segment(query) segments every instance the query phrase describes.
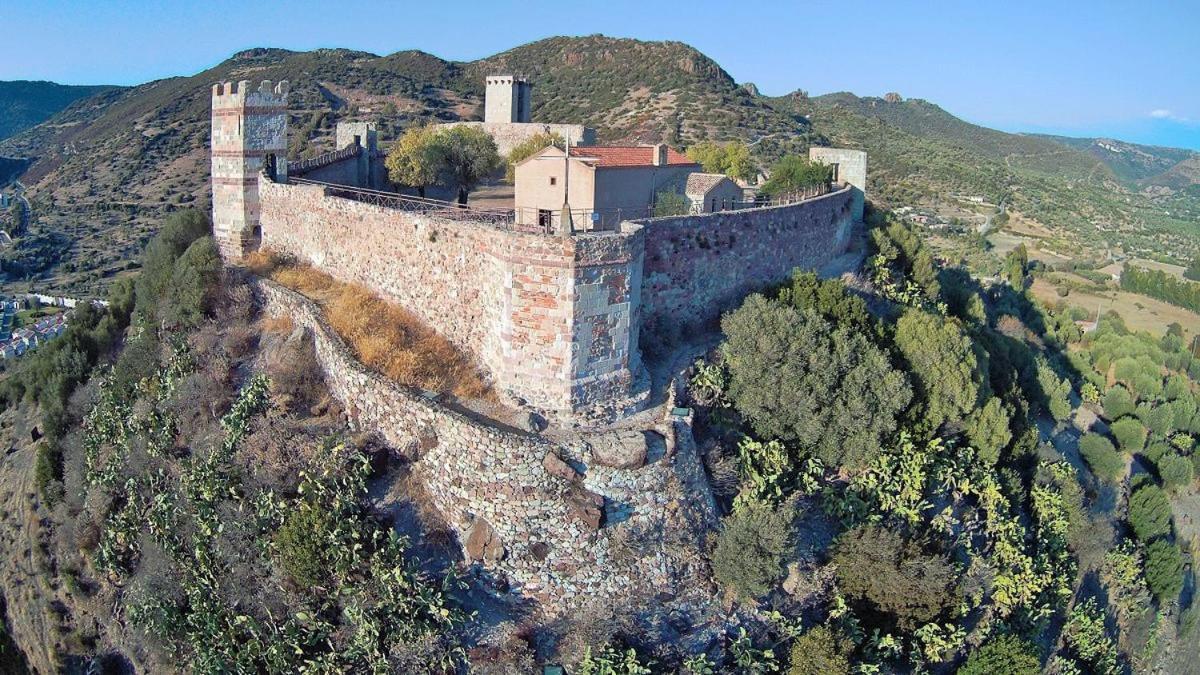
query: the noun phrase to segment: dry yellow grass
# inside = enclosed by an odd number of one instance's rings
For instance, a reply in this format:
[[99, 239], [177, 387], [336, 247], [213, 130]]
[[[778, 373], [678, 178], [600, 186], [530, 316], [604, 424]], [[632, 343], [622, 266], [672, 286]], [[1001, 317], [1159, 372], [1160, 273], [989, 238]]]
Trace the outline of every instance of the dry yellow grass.
[[294, 328], [294, 323], [290, 316], [281, 316], [277, 317], [265, 317], [260, 322], [260, 326], [263, 332], [283, 335], [290, 334]]
[[450, 392], [459, 397], [472, 398], [490, 397], [491, 392], [480, 372], [465, 354], [406, 310], [380, 298], [361, 286], [340, 282], [313, 267], [283, 261], [269, 253], [257, 252], [245, 258], [244, 265], [255, 273], [269, 278], [310, 298], [321, 307], [329, 324], [351, 348], [360, 361], [392, 379], [406, 385], [439, 392]]

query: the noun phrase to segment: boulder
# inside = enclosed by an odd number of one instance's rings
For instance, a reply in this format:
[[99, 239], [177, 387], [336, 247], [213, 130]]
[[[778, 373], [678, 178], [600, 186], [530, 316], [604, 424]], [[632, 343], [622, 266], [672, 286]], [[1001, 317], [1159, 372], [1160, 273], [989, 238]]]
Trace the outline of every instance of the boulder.
[[546, 428], [547, 423], [544, 417], [534, 412], [530, 412], [524, 417], [523, 424], [525, 430], [531, 433], [540, 433]]
[[577, 481], [580, 477], [578, 472], [561, 458], [553, 452], [547, 452], [543, 460], [543, 468], [550, 474], [571, 482]]
[[505, 549], [499, 536], [485, 519], [476, 517], [473, 521], [468, 531], [464, 546], [468, 557], [472, 561], [483, 561], [494, 562], [504, 559]]
[[646, 463], [647, 455], [648, 439], [642, 431], [607, 434], [589, 439], [591, 459], [594, 463], [611, 468], [626, 470], [640, 468]]
[[604, 497], [580, 486], [575, 486], [565, 497], [569, 515], [577, 520], [586, 528], [592, 531], [597, 531], [600, 527], [603, 517], [603, 511]]

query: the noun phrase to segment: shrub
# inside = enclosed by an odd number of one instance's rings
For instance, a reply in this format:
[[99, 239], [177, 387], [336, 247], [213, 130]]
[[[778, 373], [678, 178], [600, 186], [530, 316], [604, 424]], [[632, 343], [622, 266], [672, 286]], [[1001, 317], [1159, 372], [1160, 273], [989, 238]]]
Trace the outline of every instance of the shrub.
[[1122, 451], [1129, 454], [1139, 453], [1144, 449], [1147, 436], [1147, 431], [1145, 426], [1134, 417], [1123, 417], [1112, 424], [1110, 428]]
[[1154, 484], [1146, 484], [1135, 490], [1129, 500], [1129, 522], [1139, 540], [1143, 542], [1148, 542], [1170, 533], [1171, 529], [1171, 518], [1172, 514], [1170, 504], [1163, 490]]
[[281, 566], [290, 578], [303, 587], [313, 587], [323, 585], [328, 578], [330, 571], [325, 533], [331, 525], [326, 511], [305, 504], [290, 512], [284, 523], [277, 532], [275, 540], [277, 555]]
[[896, 324], [895, 343], [909, 365], [919, 393], [925, 404], [925, 423], [932, 429], [938, 429], [944, 422], [961, 420], [978, 405], [985, 380], [980, 357], [973, 342], [953, 320], [912, 308], [904, 314]]
[[538, 133], [515, 145], [510, 151], [506, 159], [505, 181], [511, 184], [515, 181], [515, 165], [527, 158], [539, 153], [546, 148], [552, 145], [561, 149], [565, 148], [565, 139], [557, 133]]
[[731, 400], [760, 436], [797, 442], [831, 466], [863, 466], [882, 441], [897, 428], [896, 418], [910, 400], [910, 390], [904, 374], [892, 368], [888, 356], [857, 331], [835, 327], [811, 310], [801, 310], [752, 294], [740, 308], [724, 317], [722, 327], [727, 336], [722, 352], [730, 375], [729, 392]]
[[1104, 436], [1094, 433], [1087, 433], [1079, 440], [1079, 449], [1081, 454], [1094, 474], [1109, 483], [1115, 483], [1124, 475], [1126, 468], [1126, 462], [1122, 455], [1118, 453], [1111, 442]]
[[957, 675], [1038, 675], [1042, 672], [1038, 650], [1036, 645], [1012, 635], [1000, 635], [971, 652], [963, 666], [957, 671]]
[[647, 663], [642, 661], [633, 648], [620, 648], [611, 644], [606, 644], [595, 651], [589, 646], [578, 666], [578, 675], [650, 675], [653, 671], [650, 666], [654, 665], [652, 661]]
[[1157, 464], [1162, 457], [1172, 452], [1170, 445], [1164, 442], [1159, 441], [1149, 443], [1142, 454], [1144, 457]]
[[790, 652], [790, 666], [787, 675], [849, 675], [850, 671], [849, 655], [853, 646], [848, 641], [826, 626], [817, 626], [796, 638]]
[[1105, 418], [1112, 421], [1133, 413], [1135, 409], [1135, 403], [1133, 397], [1127, 389], [1122, 386], [1117, 385], [1109, 389], [1104, 395], [1102, 402], [1103, 410]]
[[1157, 468], [1165, 488], [1171, 492], [1176, 492], [1190, 485], [1194, 478], [1192, 462], [1187, 458], [1172, 452], [1163, 455], [1157, 462]]
[[653, 217], [660, 217], [686, 215], [691, 211], [691, 202], [687, 197], [677, 192], [670, 190], [664, 190], [656, 193], [653, 209]]
[[1184, 563], [1182, 554], [1178, 546], [1165, 540], [1160, 540], [1152, 543], [1147, 547], [1145, 560], [1146, 566], [1145, 572], [1147, 584], [1161, 605], [1171, 602], [1177, 599], [1184, 585], [1183, 573]]
[[724, 519], [712, 556], [713, 574], [721, 585], [734, 591], [738, 597], [748, 600], [756, 598], [770, 590], [781, 575], [783, 559], [790, 545], [791, 533], [791, 510], [786, 506], [776, 509], [766, 504], [750, 500], [740, 500], [732, 513]]
[[46, 507], [51, 509], [65, 496], [62, 481], [62, 457], [56, 446], [44, 441], [37, 446], [35, 458], [34, 475], [35, 486]]
[[796, 269], [793, 273], [791, 281], [779, 288], [777, 297], [779, 301], [792, 306], [799, 310], [812, 309], [837, 326], [853, 328], [866, 333], [875, 333], [876, 323], [867, 310], [866, 302], [861, 298], [848, 291], [844, 283], [835, 279], [822, 280], [813, 272]]
[[222, 270], [222, 264], [212, 237], [206, 236], [196, 240], [188, 247], [175, 264], [170, 283], [167, 303], [162, 313], [165, 320], [170, 324], [189, 328], [197, 326], [211, 309], [215, 290]]
[[957, 571], [944, 556], [925, 552], [920, 546], [892, 530], [874, 525], [865, 525], [851, 530], [839, 537], [835, 544], [833, 556], [839, 587], [846, 597], [885, 617], [885, 624], [893, 622], [903, 630], [910, 631], [935, 619], [958, 600]]
[[999, 459], [1001, 450], [1007, 446], [1012, 438], [1009, 412], [999, 398], [991, 397], [983, 407], [976, 410], [968, 417], [965, 432], [973, 447], [978, 450], [980, 459], [990, 465], [994, 465]]

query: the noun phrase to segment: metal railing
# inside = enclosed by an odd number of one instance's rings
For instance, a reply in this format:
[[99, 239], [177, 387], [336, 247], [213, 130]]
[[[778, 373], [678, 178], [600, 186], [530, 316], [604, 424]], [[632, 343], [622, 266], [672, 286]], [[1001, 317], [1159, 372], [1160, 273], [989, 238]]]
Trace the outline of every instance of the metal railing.
[[295, 177], [289, 177], [289, 183], [301, 185], [314, 185], [323, 187], [328, 195], [394, 209], [420, 213], [450, 220], [481, 222], [498, 227], [511, 228], [514, 220], [512, 211], [501, 209], [483, 209], [446, 201], [356, 187], [347, 186]]

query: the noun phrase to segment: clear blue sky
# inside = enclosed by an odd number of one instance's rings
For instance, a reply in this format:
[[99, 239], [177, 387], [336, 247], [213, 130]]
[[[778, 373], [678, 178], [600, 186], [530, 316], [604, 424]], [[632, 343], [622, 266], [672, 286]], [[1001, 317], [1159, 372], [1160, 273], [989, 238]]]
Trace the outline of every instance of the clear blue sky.
[[274, 46], [300, 50], [321, 47], [355, 48], [382, 54], [415, 47], [448, 59], [471, 60], [547, 36], [591, 34], [686, 41], [715, 59], [739, 82], [753, 81], [767, 94], [781, 94], [801, 87], [813, 94], [845, 90], [868, 96], [894, 91], [930, 100], [967, 120], [1002, 129], [1113, 136], [1133, 141], [1200, 149], [1200, 1], [921, 2], [736, 2], [627, 0], [546, 2], [386, 2], [282, 0], [275, 2], [108, 0], [11, 0], [0, 9], [0, 80], [44, 79], [68, 83], [135, 84], [162, 77], [198, 72], [249, 46]]

